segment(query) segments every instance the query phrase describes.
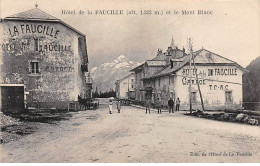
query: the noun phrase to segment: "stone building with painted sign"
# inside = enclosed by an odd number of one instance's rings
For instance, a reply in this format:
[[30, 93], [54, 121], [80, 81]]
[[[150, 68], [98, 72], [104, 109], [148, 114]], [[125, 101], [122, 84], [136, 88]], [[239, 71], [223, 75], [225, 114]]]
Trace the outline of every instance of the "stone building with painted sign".
[[91, 83], [88, 79], [88, 59], [86, 43], [86, 36], [74, 28], [60, 20], [44, 12], [36, 7], [30, 10], [1, 19], [0, 26], [0, 32], [1, 36], [0, 41], [1, 46], [0, 51], [0, 82], [2, 110], [31, 107], [56, 108], [61, 109], [66, 108], [68, 103], [77, 101], [79, 96], [85, 98], [90, 97]]
[[[190, 55], [185, 54], [185, 50], [183, 50], [183, 56], [177, 56], [169, 60], [165, 59], [166, 65], [159, 71], [151, 75], [145, 77], [145, 76], [138, 80], [142, 85], [144, 95], [142, 99], [151, 98], [154, 103], [159, 97], [165, 107], [167, 106], [167, 102], [171, 96], [175, 101], [178, 97], [181, 102], [181, 109], [188, 110], [190, 101], [189, 92], [189, 84], [191, 84], [191, 97], [193, 109], [201, 109], [201, 103], [197, 85], [199, 83], [202, 94], [204, 104], [206, 110], [210, 110], [237, 109], [242, 107], [242, 75], [246, 70], [235, 62], [205, 49], [202, 49], [194, 52], [194, 60], [196, 68], [195, 70], [192, 62], [191, 72], [192, 78], [190, 83], [189, 65], [190, 59]], [[140, 72], [144, 72], [144, 69], [140, 69], [139, 65], [139, 70], [135, 69], [136, 73]], [[198, 76], [198, 81], [196, 81], [196, 71]]]

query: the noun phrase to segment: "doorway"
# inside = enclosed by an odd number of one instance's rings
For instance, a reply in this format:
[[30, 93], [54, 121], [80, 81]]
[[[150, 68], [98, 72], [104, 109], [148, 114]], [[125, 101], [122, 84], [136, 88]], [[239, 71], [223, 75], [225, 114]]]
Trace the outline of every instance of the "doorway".
[[24, 86], [1, 86], [1, 101], [2, 105], [1, 110], [3, 112], [18, 112], [23, 111], [25, 107], [24, 106]]

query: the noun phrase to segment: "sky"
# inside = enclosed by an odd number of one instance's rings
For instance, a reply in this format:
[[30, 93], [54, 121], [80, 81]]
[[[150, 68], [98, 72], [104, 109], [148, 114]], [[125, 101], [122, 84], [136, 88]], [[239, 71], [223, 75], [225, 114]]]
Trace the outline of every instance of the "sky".
[[[40, 0], [0, 0], [0, 19], [8, 16], [34, 8], [37, 1], [38, 8], [47, 13], [64, 21], [86, 35], [89, 62], [90, 68], [98, 66], [106, 62], [111, 62], [120, 55], [124, 55], [130, 60], [141, 62], [155, 57], [158, 49], [166, 50], [170, 44], [172, 36], [176, 45], [180, 48], [184, 46], [187, 51], [187, 38], [192, 38], [194, 51], [203, 48], [230, 59], [245, 67], [253, 60], [260, 55], [260, 1], [256, 0], [252, 1], [229, 1], [225, 0], [219, 1], [196, 0], [192, 1], [168, 0], [109, 0]], [[124, 15], [96, 15], [94, 10], [123, 10]], [[93, 12], [92, 16], [85, 13], [85, 15], [66, 15], [62, 14], [62, 10], [74, 10], [77, 12], [81, 10], [85, 11], [89, 10]], [[163, 11], [164, 15], [140, 15], [140, 10]], [[212, 11], [213, 15], [197, 15], [197, 10]], [[181, 15], [183, 10], [190, 11], [195, 11], [196, 15]], [[138, 15], [126, 15], [126, 10], [134, 10]], [[173, 15], [173, 10], [179, 11], [179, 15]], [[166, 15], [165, 11], [171, 11], [171, 15]]]

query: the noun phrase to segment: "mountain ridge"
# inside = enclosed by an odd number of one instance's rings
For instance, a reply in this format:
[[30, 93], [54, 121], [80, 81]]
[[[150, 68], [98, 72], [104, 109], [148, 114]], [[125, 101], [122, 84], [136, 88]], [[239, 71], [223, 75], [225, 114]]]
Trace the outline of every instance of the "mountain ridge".
[[101, 92], [109, 91], [112, 87], [112, 89], [115, 89], [115, 84], [116, 80], [119, 80], [131, 73], [129, 71], [133, 68], [139, 65], [141, 63], [128, 60], [124, 55], [119, 55], [116, 59], [111, 62], [109, 62], [102, 64], [98, 67], [94, 67], [90, 70], [92, 78], [93, 78], [93, 87], [95, 92], [97, 86], [98, 92], [102, 91]]

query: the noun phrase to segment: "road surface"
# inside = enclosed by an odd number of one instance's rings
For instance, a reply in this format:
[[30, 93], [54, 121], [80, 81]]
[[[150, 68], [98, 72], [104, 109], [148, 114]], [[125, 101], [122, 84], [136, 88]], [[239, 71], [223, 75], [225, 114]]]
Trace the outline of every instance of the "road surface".
[[139, 108], [127, 106], [123, 106], [120, 114], [114, 111], [112, 115], [108, 114], [108, 107], [101, 105], [100, 109], [93, 111], [87, 111], [75, 112], [69, 120], [62, 121], [58, 124], [48, 124], [38, 123], [39, 130], [18, 140], [0, 145], [1, 162], [103, 162], [115, 163], [120, 162], [185, 162], [260, 162], [260, 131], [258, 126], [254, 126], [225, 122], [196, 118], [183, 115], [183, 111], [172, 114], [165, 112], [158, 114], [154, 111], [146, 115], [144, 110]]

